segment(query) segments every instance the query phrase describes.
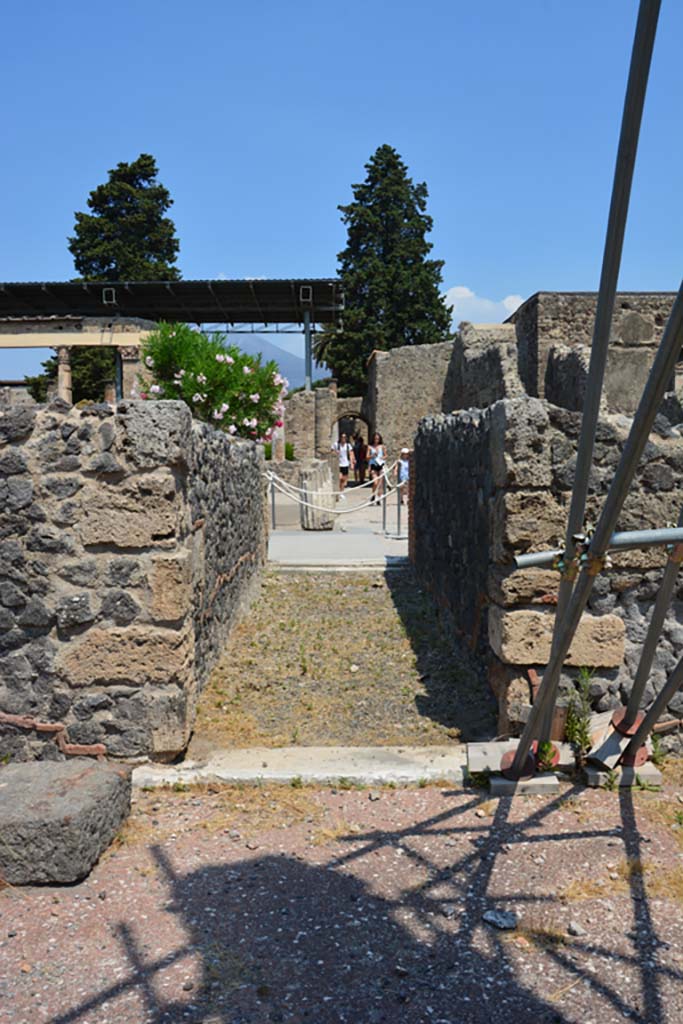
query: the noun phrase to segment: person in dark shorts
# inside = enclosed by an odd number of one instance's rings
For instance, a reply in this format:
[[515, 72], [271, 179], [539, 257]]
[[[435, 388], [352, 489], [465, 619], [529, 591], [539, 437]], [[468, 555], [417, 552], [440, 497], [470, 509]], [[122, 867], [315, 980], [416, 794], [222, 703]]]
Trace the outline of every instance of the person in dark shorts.
[[339, 463], [339, 491], [338, 500], [345, 500], [344, 491], [348, 481], [349, 469], [355, 465], [355, 460], [353, 448], [349, 442], [346, 433], [342, 433], [338, 442], [333, 445], [331, 449], [338, 453]]

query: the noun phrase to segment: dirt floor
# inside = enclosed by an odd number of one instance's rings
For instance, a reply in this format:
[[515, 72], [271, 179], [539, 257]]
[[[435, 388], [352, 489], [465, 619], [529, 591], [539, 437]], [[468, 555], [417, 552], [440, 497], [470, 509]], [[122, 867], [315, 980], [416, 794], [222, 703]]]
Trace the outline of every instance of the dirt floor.
[[[485, 792], [433, 786], [408, 789], [312, 789], [294, 786], [140, 792], [123, 834], [86, 881], [70, 887], [0, 890], [0, 1023], [5, 1024], [127, 1024], [181, 1022], [212, 1024], [380, 1024], [519, 1024], [609, 1024], [626, 1020], [649, 1024], [683, 1021], [683, 771], [678, 767], [665, 770], [666, 793], [586, 791], [567, 785], [560, 798], [534, 797], [490, 801]], [[482, 919], [489, 910], [511, 911], [519, 917], [516, 929], [501, 932]]]
[[410, 568], [403, 571], [356, 573], [266, 573], [260, 598], [245, 621], [234, 630], [226, 650], [202, 695], [191, 756], [206, 744], [223, 747], [301, 745], [430, 745], [457, 739], [491, 738], [495, 731], [495, 710], [492, 698], [467, 659], [457, 653], [440, 632], [433, 604], [419, 589]]

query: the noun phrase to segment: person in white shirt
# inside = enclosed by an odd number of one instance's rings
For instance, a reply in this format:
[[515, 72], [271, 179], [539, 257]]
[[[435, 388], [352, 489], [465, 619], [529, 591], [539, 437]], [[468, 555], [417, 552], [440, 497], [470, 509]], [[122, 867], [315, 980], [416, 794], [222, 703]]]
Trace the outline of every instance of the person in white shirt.
[[386, 459], [386, 451], [381, 434], [375, 431], [368, 449], [368, 457], [370, 473], [372, 481], [372, 494], [371, 503], [379, 501], [384, 492], [384, 474]]
[[355, 462], [353, 447], [349, 442], [346, 433], [341, 433], [339, 441], [332, 446], [332, 450], [338, 453], [339, 463], [339, 500], [345, 500], [344, 491], [348, 481], [349, 469], [354, 468]]

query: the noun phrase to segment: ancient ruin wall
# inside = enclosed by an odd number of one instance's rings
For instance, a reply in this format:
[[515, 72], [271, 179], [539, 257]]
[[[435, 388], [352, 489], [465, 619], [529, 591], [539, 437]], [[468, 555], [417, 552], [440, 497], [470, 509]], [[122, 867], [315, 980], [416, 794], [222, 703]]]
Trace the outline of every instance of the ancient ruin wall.
[[[641, 391], [675, 297], [673, 293], [624, 293], [617, 293], [605, 377], [605, 399], [610, 410], [632, 414]], [[550, 351], [553, 345], [590, 347], [598, 295], [594, 293], [573, 293], [539, 292], [529, 298], [508, 320], [515, 325], [518, 342], [519, 371], [527, 392], [532, 396], [549, 397], [546, 393], [546, 372]]]
[[[564, 534], [581, 416], [537, 399], [522, 398], [494, 403], [490, 408], [423, 420], [415, 441], [414, 553], [418, 575], [459, 628], [464, 639], [484, 656], [492, 685], [499, 698], [501, 732], [518, 729], [531, 697], [532, 668], [540, 675], [547, 661], [559, 578], [555, 571], [544, 569], [512, 571], [513, 555], [553, 547]], [[658, 589], [666, 556], [660, 549], [615, 554], [613, 570], [600, 574], [570, 653], [561, 685], [568, 694], [581, 667], [592, 669], [591, 695], [596, 710], [608, 710], [629, 696], [653, 600]], [[619, 529], [643, 529], [676, 521], [683, 497], [683, 439], [670, 433], [667, 437], [652, 435], [618, 525]], [[595, 521], [630, 426], [625, 416], [603, 418], [598, 429], [588, 505], [588, 519]], [[672, 606], [658, 650], [646, 698], [648, 704], [683, 650], [683, 582]], [[676, 717], [683, 715], [683, 695], [675, 697], [668, 710]]]
[[[173, 756], [185, 748], [194, 718], [197, 694], [263, 561], [265, 524], [260, 451], [251, 443], [237, 442], [192, 421], [188, 408], [181, 402], [133, 402], [72, 408], [59, 400], [48, 407], [13, 410], [0, 417], [0, 711], [66, 723], [73, 743], [104, 743], [110, 756]], [[49, 735], [6, 725], [0, 727], [0, 752], [16, 760], [60, 756]]]

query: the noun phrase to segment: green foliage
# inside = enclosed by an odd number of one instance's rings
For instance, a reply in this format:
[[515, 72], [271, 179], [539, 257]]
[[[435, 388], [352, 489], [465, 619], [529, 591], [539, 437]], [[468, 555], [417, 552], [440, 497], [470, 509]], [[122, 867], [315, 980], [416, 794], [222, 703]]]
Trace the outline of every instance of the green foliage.
[[87, 203], [91, 213], [77, 213], [74, 234], [69, 240], [69, 247], [77, 270], [83, 279], [90, 281], [141, 281], [178, 280], [181, 275], [175, 266], [179, 245], [172, 220], [164, 215], [173, 203], [168, 190], [157, 181], [157, 165], [150, 154], [142, 154], [132, 163], [121, 162], [109, 172], [109, 179], [90, 193]]
[[[103, 400], [105, 384], [115, 380], [115, 349], [100, 347], [75, 347], [70, 349], [70, 358], [72, 377], [72, 398], [74, 405], [83, 400], [99, 401]], [[50, 383], [56, 380], [58, 371], [58, 360], [56, 355], [41, 363], [44, 373], [24, 378], [33, 398], [39, 402], [45, 402], [47, 398], [47, 390]]]
[[230, 434], [256, 440], [270, 439], [273, 427], [281, 424], [282, 401], [286, 391], [286, 380], [280, 376], [274, 361], [261, 365], [260, 357], [249, 356], [227, 342], [226, 336], [216, 333], [205, 335], [184, 324], [160, 323], [155, 331], [147, 335], [141, 353], [145, 370], [139, 379], [139, 397], [146, 399], [181, 399], [189, 405], [195, 418], [208, 422]]
[[354, 202], [339, 208], [348, 232], [347, 245], [338, 257], [346, 304], [342, 329], [336, 331], [327, 329], [316, 336], [315, 352], [318, 362], [324, 361], [337, 379], [340, 395], [361, 394], [366, 388], [366, 361], [374, 350], [386, 350], [399, 346], [441, 342], [450, 335], [450, 314], [440, 290], [443, 261], [427, 259], [432, 246], [425, 237], [432, 230], [432, 219], [426, 214], [427, 188], [425, 183], [415, 184], [408, 176], [406, 166], [394, 148], [382, 144], [366, 165], [367, 175], [364, 183], [353, 185]]
[[580, 758], [589, 750], [591, 745], [590, 728], [591, 704], [590, 706], [589, 690], [592, 674], [589, 669], [581, 668], [579, 676], [579, 691], [572, 695], [569, 705], [565, 733], [566, 739], [574, 746]]
[[[294, 447], [291, 442], [285, 442], [285, 459], [288, 461], [295, 461]], [[269, 441], [264, 444], [265, 459], [268, 461], [272, 459], [272, 442]]]
[[659, 792], [660, 786], [647, 780], [636, 774], [635, 779], [634, 788], [639, 791], [652, 792]]
[[666, 759], [667, 753], [662, 744], [661, 737], [656, 733], [652, 733], [651, 738], [652, 747], [651, 760], [657, 767], [661, 767], [665, 763]]
[[538, 767], [541, 771], [553, 769], [553, 757], [555, 750], [553, 743], [549, 741], [543, 741], [538, 743], [536, 758]]
[[301, 776], [294, 776], [290, 781], [290, 785], [292, 788], [299, 789], [303, 788], [303, 780]]
[[605, 777], [602, 788], [603, 788], [609, 791], [615, 791], [618, 789], [619, 781], [619, 773], [615, 770], [610, 770], [605, 773]]

